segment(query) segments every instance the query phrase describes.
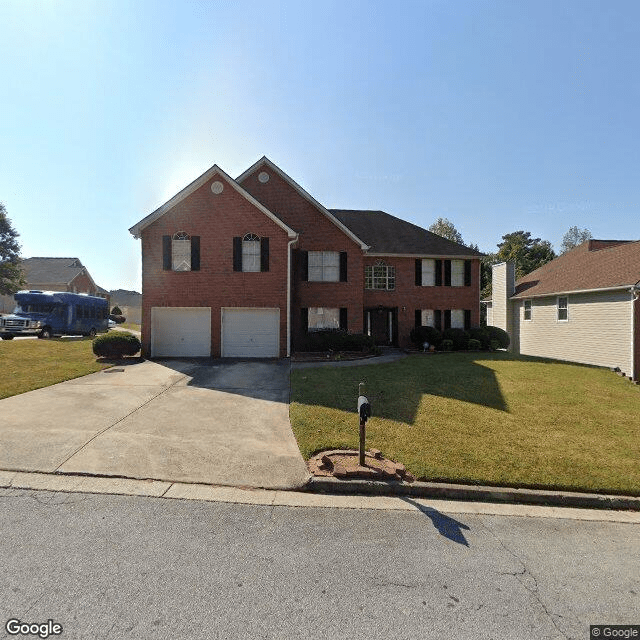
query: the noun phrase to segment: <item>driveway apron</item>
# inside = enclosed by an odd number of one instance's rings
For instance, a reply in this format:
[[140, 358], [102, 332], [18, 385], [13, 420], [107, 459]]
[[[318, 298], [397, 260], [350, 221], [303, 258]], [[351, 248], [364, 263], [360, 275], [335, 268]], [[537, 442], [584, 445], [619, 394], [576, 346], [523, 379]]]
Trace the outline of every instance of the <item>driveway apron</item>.
[[289, 363], [285, 361], [245, 361], [235, 362], [180, 360], [148, 361], [110, 369], [74, 380], [0, 401], [0, 468], [4, 469], [146, 478], [169, 481], [271, 488], [293, 488], [302, 486], [309, 476], [289, 424]]

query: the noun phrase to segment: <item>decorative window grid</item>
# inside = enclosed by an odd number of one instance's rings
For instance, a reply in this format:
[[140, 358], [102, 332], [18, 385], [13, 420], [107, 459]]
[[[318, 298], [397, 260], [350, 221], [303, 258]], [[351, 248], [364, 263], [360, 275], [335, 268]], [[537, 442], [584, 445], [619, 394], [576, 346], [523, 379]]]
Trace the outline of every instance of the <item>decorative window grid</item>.
[[261, 269], [261, 260], [260, 239], [256, 234], [248, 233], [242, 238], [242, 272], [259, 272]]
[[172, 255], [172, 269], [175, 271], [191, 271], [191, 238], [186, 232], [178, 232], [173, 235], [172, 240], [171, 257]]
[[390, 290], [395, 290], [395, 267], [388, 265], [383, 261], [378, 261], [373, 265], [369, 265], [365, 267], [365, 289]]
[[340, 268], [340, 256], [339, 252], [327, 251], [308, 251], [308, 281], [339, 282]]

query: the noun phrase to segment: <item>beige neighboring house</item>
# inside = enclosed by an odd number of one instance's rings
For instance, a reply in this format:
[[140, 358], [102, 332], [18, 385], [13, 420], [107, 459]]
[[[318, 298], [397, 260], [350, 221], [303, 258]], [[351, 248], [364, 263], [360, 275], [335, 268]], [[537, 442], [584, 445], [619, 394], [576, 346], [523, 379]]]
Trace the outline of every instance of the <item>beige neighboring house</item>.
[[[37, 257], [22, 259], [21, 265], [24, 271], [28, 290], [61, 291], [76, 293], [84, 293], [109, 299], [109, 293], [95, 283], [86, 268], [78, 258]], [[14, 296], [0, 296], [0, 313], [11, 313], [15, 307]]]
[[640, 377], [640, 241], [590, 240], [515, 282], [514, 263], [502, 263], [493, 266], [492, 300], [487, 304], [487, 323], [507, 330], [511, 339], [511, 349], [516, 353], [620, 369], [625, 376], [637, 381]]

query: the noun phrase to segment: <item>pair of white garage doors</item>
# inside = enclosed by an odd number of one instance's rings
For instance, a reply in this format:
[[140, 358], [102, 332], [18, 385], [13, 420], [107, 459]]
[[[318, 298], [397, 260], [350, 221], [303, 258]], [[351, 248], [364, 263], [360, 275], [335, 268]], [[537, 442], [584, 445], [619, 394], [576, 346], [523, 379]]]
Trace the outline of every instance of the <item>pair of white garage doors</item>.
[[[212, 309], [208, 307], [151, 307], [151, 349], [153, 357], [209, 357], [211, 353], [211, 319]], [[279, 357], [279, 338], [280, 310], [268, 308], [221, 308], [221, 357]]]

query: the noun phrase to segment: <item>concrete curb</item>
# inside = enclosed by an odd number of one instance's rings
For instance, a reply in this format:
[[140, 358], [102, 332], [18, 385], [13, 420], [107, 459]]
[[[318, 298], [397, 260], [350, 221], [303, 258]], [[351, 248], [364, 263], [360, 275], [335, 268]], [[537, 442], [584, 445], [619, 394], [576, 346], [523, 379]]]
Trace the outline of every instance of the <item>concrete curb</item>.
[[329, 493], [333, 494], [390, 496], [412, 498], [427, 498], [479, 502], [493, 502], [515, 504], [570, 507], [611, 510], [625, 510], [640, 511], [640, 497], [576, 492], [510, 488], [425, 482], [406, 483], [402, 482], [387, 482], [364, 480], [343, 480], [325, 477], [315, 477], [310, 480], [303, 490], [314, 493]]

